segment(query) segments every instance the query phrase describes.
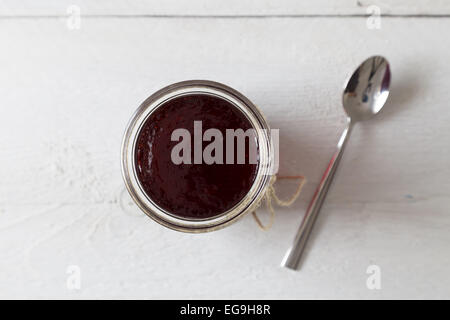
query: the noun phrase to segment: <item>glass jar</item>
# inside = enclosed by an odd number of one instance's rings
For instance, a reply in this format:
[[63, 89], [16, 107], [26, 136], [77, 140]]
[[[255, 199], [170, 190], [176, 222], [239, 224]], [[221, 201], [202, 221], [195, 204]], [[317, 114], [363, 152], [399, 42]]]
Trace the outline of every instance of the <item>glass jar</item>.
[[[227, 226], [236, 221], [247, 213], [256, 209], [272, 179], [272, 168], [274, 164], [273, 147], [269, 126], [258, 108], [240, 93], [233, 89], [220, 83], [202, 80], [192, 80], [172, 84], [158, 91], [145, 100], [139, 107], [128, 124], [123, 140], [121, 156], [122, 172], [127, 190], [135, 202], [145, 214], [157, 222], [169, 228], [179, 231], [194, 233], [213, 231]], [[136, 173], [135, 157], [136, 141], [142, 127], [149, 115], [166, 102], [173, 98], [190, 94], [203, 94], [219, 97], [228, 101], [242, 112], [250, 122], [256, 133], [259, 161], [256, 176], [250, 189], [240, 202], [230, 209], [218, 215], [206, 219], [194, 218], [186, 218], [175, 215], [157, 205], [144, 191]]]

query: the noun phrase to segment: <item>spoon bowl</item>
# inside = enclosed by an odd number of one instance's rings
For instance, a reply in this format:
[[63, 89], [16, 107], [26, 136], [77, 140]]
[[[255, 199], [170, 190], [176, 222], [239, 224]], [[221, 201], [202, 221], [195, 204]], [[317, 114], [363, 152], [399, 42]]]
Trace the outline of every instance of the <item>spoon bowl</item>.
[[373, 56], [364, 61], [355, 71], [346, 84], [342, 99], [343, 106], [350, 119], [355, 122], [370, 119], [380, 111], [384, 105], [389, 95], [390, 75], [390, 69], [388, 61], [383, 56]]

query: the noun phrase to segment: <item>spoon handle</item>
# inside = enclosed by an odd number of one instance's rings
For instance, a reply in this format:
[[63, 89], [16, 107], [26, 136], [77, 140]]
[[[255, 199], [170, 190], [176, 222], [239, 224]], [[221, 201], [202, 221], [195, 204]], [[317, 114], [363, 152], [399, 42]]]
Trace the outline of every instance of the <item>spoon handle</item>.
[[304, 216], [301, 224], [298, 230], [292, 245], [286, 253], [281, 263], [281, 266], [291, 269], [296, 270], [299, 265], [302, 253], [304, 250], [308, 237], [311, 232], [314, 223], [326, 196], [327, 192], [332, 181], [350, 134], [353, 124], [349, 119], [348, 125], [342, 134], [338, 143], [337, 148], [326, 169]]

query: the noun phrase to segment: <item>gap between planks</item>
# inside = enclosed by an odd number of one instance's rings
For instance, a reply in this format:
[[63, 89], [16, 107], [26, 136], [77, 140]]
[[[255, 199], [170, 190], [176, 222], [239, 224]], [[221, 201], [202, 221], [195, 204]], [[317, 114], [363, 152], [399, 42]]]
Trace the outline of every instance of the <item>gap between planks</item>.
[[[281, 19], [314, 18], [368, 18], [372, 16], [368, 14], [300, 14], [286, 15], [282, 14], [278, 15], [277, 14], [269, 15], [192, 15], [148, 14], [132, 14], [128, 15], [112, 14], [101, 15], [91, 14], [83, 14], [82, 18], [101, 19], [106, 19], [110, 18], [117, 19]], [[450, 14], [381, 14], [380, 17], [385, 18], [445, 18], [443, 19], [450, 18]], [[8, 19], [13, 20], [18, 19], [63, 19], [68, 17], [70, 15], [0, 15], [0, 19]]]

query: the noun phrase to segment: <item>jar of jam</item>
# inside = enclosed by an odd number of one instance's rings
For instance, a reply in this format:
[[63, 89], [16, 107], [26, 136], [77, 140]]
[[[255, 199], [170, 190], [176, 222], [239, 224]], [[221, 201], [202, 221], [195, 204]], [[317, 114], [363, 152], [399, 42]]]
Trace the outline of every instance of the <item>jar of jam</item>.
[[[220, 229], [234, 222], [245, 214], [256, 209], [272, 179], [272, 169], [274, 164], [273, 147], [269, 126], [256, 106], [240, 93], [233, 89], [217, 82], [197, 80], [176, 83], [168, 86], [153, 94], [142, 103], [133, 116], [127, 127], [122, 145], [122, 172], [126, 186], [131, 196], [143, 212], [160, 224], [178, 231], [197, 233]], [[234, 138], [228, 132], [248, 132], [249, 128], [254, 134], [245, 140], [245, 153], [240, 160], [235, 147], [218, 149]], [[175, 149], [180, 147], [181, 135], [176, 134], [177, 130], [194, 139], [184, 143], [185, 149], [178, 153]], [[214, 161], [201, 158], [213, 142], [217, 148], [210, 154], [214, 156]], [[174, 160], [174, 154], [181, 157], [183, 161]], [[214, 139], [207, 132], [214, 132]], [[255, 145], [252, 155], [251, 145]]]

